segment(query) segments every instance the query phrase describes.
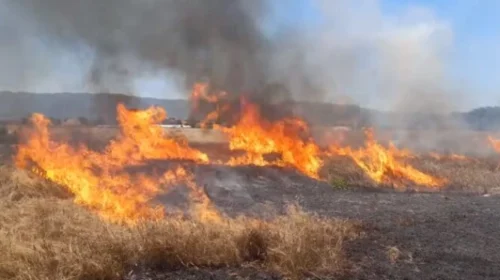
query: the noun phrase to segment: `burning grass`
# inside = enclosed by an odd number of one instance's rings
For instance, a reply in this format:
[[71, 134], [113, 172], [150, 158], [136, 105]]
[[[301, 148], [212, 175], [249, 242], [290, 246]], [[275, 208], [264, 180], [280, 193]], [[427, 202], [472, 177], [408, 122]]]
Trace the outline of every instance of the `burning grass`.
[[[156, 160], [187, 161], [198, 164], [220, 163], [228, 165], [274, 165], [293, 168], [311, 178], [330, 180], [338, 189], [345, 189], [354, 183], [359, 186], [376, 185], [389, 185], [401, 189], [413, 185], [435, 191], [451, 185], [496, 186], [499, 181], [478, 182], [472, 177], [464, 181], [464, 168], [474, 167], [486, 171], [481, 178], [497, 178], [496, 169], [490, 170], [478, 161], [461, 156], [424, 156], [400, 149], [391, 144], [386, 147], [378, 142], [371, 131], [367, 131], [364, 147], [357, 149], [332, 145], [327, 152], [322, 150], [311, 136], [307, 124], [301, 119], [291, 118], [273, 122], [262, 118], [256, 104], [243, 103], [241, 120], [231, 127], [215, 126], [229, 137], [227, 150], [232, 152], [241, 151], [243, 155], [222, 162], [191, 146], [186, 138], [169, 135], [158, 124], [166, 118], [166, 111], [156, 107], [143, 110], [130, 110], [121, 105], [117, 108], [120, 133], [101, 150], [95, 150], [83, 144], [77, 145], [53, 139], [50, 121], [42, 115], [34, 114], [31, 120], [33, 125], [25, 131], [26, 140], [18, 145], [15, 160], [16, 167], [38, 174], [39, 180], [20, 170], [5, 167], [1, 170], [0, 203], [0, 246], [5, 257], [0, 262], [0, 277], [10, 279], [121, 279], [125, 273], [138, 267], [163, 268], [239, 266], [246, 262], [296, 279], [309, 272], [316, 274], [341, 272], [346, 262], [342, 255], [343, 241], [356, 237], [358, 231], [353, 223], [335, 219], [323, 219], [291, 208], [288, 214], [269, 221], [258, 220], [246, 217], [230, 218], [219, 212], [202, 188], [197, 183], [195, 174], [180, 164], [165, 171], [154, 170], [150, 173], [131, 173], [129, 168], [144, 166], [147, 162]], [[166, 213], [164, 205], [153, 202], [155, 198], [181, 186], [188, 187], [191, 219], [175, 213]]]
[[357, 229], [352, 223], [334, 219], [324, 219], [307, 214], [292, 208], [288, 215], [277, 218], [271, 222], [258, 221], [247, 218], [228, 219], [219, 223], [173, 218], [166, 218], [158, 221], [141, 223], [133, 227], [108, 223], [80, 206], [73, 203], [71, 195], [61, 188], [49, 182], [35, 178], [27, 172], [4, 166], [0, 168], [0, 248], [2, 255], [0, 262], [0, 279], [120, 279], [131, 270], [138, 267], [164, 268], [238, 266], [244, 263], [251, 263], [260, 268], [275, 271], [298, 279], [305, 273], [340, 272], [346, 263], [342, 252], [344, 240], [356, 237]]
[[411, 151], [398, 149], [391, 142], [387, 148], [380, 144], [375, 138], [373, 130], [365, 130], [366, 138], [364, 147], [354, 150], [349, 146], [345, 147], [341, 147], [337, 145], [332, 145], [328, 148], [333, 156], [346, 156], [351, 158], [361, 170], [376, 183], [384, 184], [388, 183], [396, 187], [401, 188], [410, 182], [431, 188], [437, 188], [441, 187], [447, 183], [445, 179], [439, 178], [425, 173], [415, 168], [407, 162], [404, 162], [404, 159], [410, 159], [416, 157]]
[[402, 190], [406, 190], [411, 189], [421, 191], [462, 191], [474, 193], [496, 193], [500, 184], [499, 157], [469, 158], [466, 160], [453, 157], [443, 157], [437, 158], [431, 155], [416, 155], [415, 157], [400, 160], [404, 164], [408, 164], [421, 171], [437, 178], [445, 178], [447, 181], [446, 185], [439, 189], [431, 189], [425, 186], [420, 186], [410, 181], [401, 181], [400, 185], [391, 185], [391, 182], [379, 183], [373, 180], [361, 169], [357, 165], [352, 159], [346, 156], [333, 157], [328, 159], [320, 176], [327, 178], [327, 182], [331, 183], [334, 188], [338, 188], [338, 185], [342, 185], [342, 188], [355, 188], [359, 187], [378, 188], [392, 188]]

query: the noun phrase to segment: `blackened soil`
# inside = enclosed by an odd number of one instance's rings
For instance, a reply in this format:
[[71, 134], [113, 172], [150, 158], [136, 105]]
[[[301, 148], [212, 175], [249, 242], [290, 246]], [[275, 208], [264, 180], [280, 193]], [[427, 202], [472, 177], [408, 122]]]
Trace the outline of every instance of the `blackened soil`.
[[[487, 196], [444, 192], [440, 193], [398, 192], [387, 190], [352, 189], [340, 191], [323, 182], [312, 180], [289, 170], [275, 168], [203, 166], [195, 168], [199, 184], [204, 186], [207, 193], [221, 210], [231, 216], [241, 214], [263, 216], [269, 216], [282, 213], [288, 203], [297, 203], [305, 210], [324, 216], [347, 218], [361, 221], [365, 232], [364, 237], [345, 245], [351, 267], [342, 278], [349, 279], [500, 279], [500, 196]], [[231, 269], [188, 269], [180, 271], [131, 273], [132, 279], [280, 279], [276, 276], [253, 268]]]
[[[375, 193], [340, 192], [330, 195], [312, 195], [305, 199], [309, 205], [308, 209], [324, 215], [359, 219], [364, 222], [366, 229], [366, 237], [349, 244], [347, 250], [353, 265], [350, 276], [355, 279], [500, 279], [500, 240], [498, 236], [500, 232], [500, 197], [491, 197], [433, 194]], [[390, 251], [399, 255], [394, 263], [389, 260]]]

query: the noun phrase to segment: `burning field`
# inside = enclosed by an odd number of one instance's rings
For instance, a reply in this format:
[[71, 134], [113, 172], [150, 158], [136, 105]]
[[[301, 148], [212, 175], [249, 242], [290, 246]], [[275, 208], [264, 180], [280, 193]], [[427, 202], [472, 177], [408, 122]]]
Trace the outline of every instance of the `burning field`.
[[299, 279], [500, 279], [500, 133], [500, 107], [473, 107], [497, 104], [493, 93], [498, 80], [490, 77], [496, 59], [488, 59], [486, 67], [478, 60], [497, 57], [483, 29], [477, 24], [466, 30], [482, 36], [463, 36], [462, 23], [495, 8], [471, 9], [462, 5], [465, 13], [443, 13], [442, 6], [422, 1], [394, 5], [396, 1], [302, 1], [250, 0], [93, 0], [20, 0], [0, 2], [0, 39], [5, 39], [0, 50], [0, 161], [0, 279], [34, 280]]
[[[19, 130], [19, 142], [13, 154], [13, 166], [7, 165], [1, 168], [0, 205], [0, 244], [3, 254], [0, 264], [0, 279], [152, 279], [177, 279], [190, 276], [230, 278], [233, 273], [254, 277], [354, 277], [376, 279], [384, 275], [399, 277], [419, 272], [424, 279], [442, 272], [433, 268], [439, 255], [447, 277], [463, 273], [463, 259], [483, 250], [473, 263], [479, 268], [490, 267], [488, 276], [498, 276], [500, 272], [491, 264], [498, 260], [498, 254], [477, 241], [492, 238], [483, 234], [500, 228], [490, 223], [500, 216], [495, 194], [500, 178], [497, 157], [481, 158], [456, 154], [418, 153], [378, 141], [374, 129], [365, 129], [363, 146], [353, 147], [339, 140], [320, 145], [305, 121], [295, 116], [273, 118], [264, 115], [259, 105], [242, 96], [238, 101], [240, 114], [228, 125], [215, 124], [213, 130], [224, 135], [226, 141], [212, 145], [200, 144], [184, 135], [172, 135], [159, 125], [168, 115], [162, 108], [154, 107], [143, 110], [132, 110], [121, 104], [116, 108], [120, 132], [111, 140], [98, 147], [56, 136], [49, 119], [40, 114], [32, 114], [30, 125]], [[206, 86], [198, 84], [193, 91], [192, 100], [195, 109], [200, 99], [215, 105], [203, 123], [219, 119], [233, 108], [235, 100], [224, 100], [225, 94], [208, 95]], [[472, 222], [476, 228], [467, 235], [459, 235], [464, 226]], [[430, 238], [443, 228], [451, 239]], [[461, 249], [455, 244], [472, 239], [476, 242]], [[498, 141], [490, 137], [488, 141], [498, 151]], [[436, 242], [442, 242], [439, 249], [434, 250]]]

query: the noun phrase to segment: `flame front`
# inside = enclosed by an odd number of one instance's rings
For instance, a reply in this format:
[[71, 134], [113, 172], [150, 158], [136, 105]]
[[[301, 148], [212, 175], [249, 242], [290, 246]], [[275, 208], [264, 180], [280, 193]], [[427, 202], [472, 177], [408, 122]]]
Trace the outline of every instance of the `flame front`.
[[[197, 185], [193, 174], [179, 164], [173, 164], [174, 167], [159, 174], [129, 172], [131, 167], [145, 166], [149, 160], [188, 160], [202, 165], [211, 161], [206, 154], [189, 146], [186, 139], [173, 138], [159, 125], [167, 116], [166, 112], [157, 106], [144, 110], [130, 110], [120, 104], [117, 108], [118, 121], [121, 132], [117, 138], [109, 143], [101, 153], [82, 145], [76, 147], [64, 142], [55, 141], [50, 134], [50, 121], [42, 115], [34, 114], [31, 119], [33, 127], [27, 131], [27, 140], [19, 145], [15, 160], [17, 167], [31, 170], [47, 179], [66, 187], [75, 197], [75, 202], [96, 212], [110, 221], [134, 224], [141, 220], [156, 220], [164, 217], [165, 209], [152, 203], [154, 198], [176, 186], [185, 186], [190, 192], [190, 198], [193, 203], [192, 213], [200, 220], [219, 221], [220, 217], [207, 196]], [[258, 106], [243, 99], [241, 115], [238, 122], [229, 128], [215, 125], [215, 129], [222, 131], [229, 137], [229, 150], [244, 152], [242, 156], [234, 156], [225, 164], [232, 165], [253, 165], [262, 166], [273, 165], [294, 168], [306, 175], [318, 179], [325, 152], [321, 150], [312, 138], [307, 124], [300, 118], [288, 118], [275, 121], [270, 121], [262, 117]], [[421, 185], [436, 187], [443, 185], [446, 181], [428, 175], [400, 162], [400, 158], [410, 158], [414, 156], [409, 150], [400, 150], [391, 144], [387, 149], [375, 141], [372, 130], [367, 130], [365, 147], [357, 150], [347, 147], [332, 146], [329, 153], [348, 156], [371, 178], [378, 183], [389, 182], [398, 185], [398, 179], [407, 179]], [[221, 112], [232, 109], [218, 99], [226, 94], [208, 95], [206, 85], [200, 83], [194, 87], [192, 100], [204, 99], [219, 106], [217, 110], [208, 115], [208, 119], [216, 119]]]
[[331, 146], [329, 151], [333, 154], [347, 156], [353, 159], [356, 164], [373, 180], [378, 183], [390, 183], [397, 187], [401, 187], [401, 179], [409, 180], [417, 184], [432, 187], [440, 187], [446, 183], [445, 179], [436, 178], [420, 171], [411, 166], [404, 163], [397, 158], [415, 157], [409, 150], [400, 150], [391, 143], [387, 149], [376, 141], [372, 130], [368, 128], [365, 132], [366, 137], [365, 146], [359, 149], [355, 150], [350, 147], [345, 147]]
[[[235, 151], [235, 150], [244, 151], [243, 156], [232, 157], [227, 164], [230, 165], [251, 165], [264, 166], [269, 165], [294, 167], [304, 174], [313, 178], [318, 178], [318, 173], [323, 164], [320, 155], [321, 153], [319, 148], [309, 135], [309, 129], [307, 125], [303, 120], [296, 118], [291, 118], [274, 122], [268, 121], [261, 117], [258, 105], [246, 102], [243, 102], [242, 114], [238, 123], [231, 127], [216, 126], [216, 128], [226, 133], [229, 137], [229, 149]], [[278, 159], [270, 160], [266, 160], [265, 156], [269, 154], [276, 154]]]
[[[158, 124], [166, 117], [166, 112], [160, 108], [152, 107], [146, 110], [138, 111], [127, 110], [122, 104], [117, 107], [121, 133], [120, 137], [110, 143], [103, 152], [96, 152], [85, 146], [73, 147], [66, 143], [61, 143], [51, 140], [49, 131], [50, 121], [41, 114], [34, 114], [31, 120], [34, 127], [28, 132], [27, 141], [19, 146], [15, 161], [18, 167], [31, 169], [47, 179], [64, 186], [75, 195], [75, 202], [85, 206], [95, 211], [108, 220], [116, 222], [134, 223], [142, 219], [155, 220], [162, 218], [165, 214], [163, 207], [151, 205], [150, 200], [159, 194], [168, 191], [168, 186], [186, 185], [208, 213], [213, 211], [205, 194], [198, 190], [192, 175], [182, 167], [178, 166], [157, 176], [141, 174], [133, 175], [125, 170], [131, 166], [139, 166], [147, 160], [154, 159], [185, 159], [200, 162], [208, 162], [207, 155], [191, 148], [184, 142], [168, 137]], [[217, 216], [217, 214], [204, 214], [198, 211], [201, 216]]]
[[128, 110], [120, 103], [117, 108], [118, 114], [118, 120], [121, 130], [121, 136], [116, 141], [112, 141], [107, 150], [107, 154], [116, 161], [113, 162], [122, 165], [125, 163], [138, 162], [150, 159], [186, 159], [198, 162], [208, 162], [208, 156], [200, 151], [193, 149], [189, 147], [186, 139], [172, 138], [167, 136], [164, 129], [161, 126], [157, 125], [167, 117], [165, 110], [158, 107], [152, 107], [148, 109], [134, 111]]

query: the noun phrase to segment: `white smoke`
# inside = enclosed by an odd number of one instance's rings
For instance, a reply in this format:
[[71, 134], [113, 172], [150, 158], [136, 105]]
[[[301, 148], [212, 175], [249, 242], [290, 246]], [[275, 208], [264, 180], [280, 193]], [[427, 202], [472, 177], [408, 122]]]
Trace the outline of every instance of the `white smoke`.
[[[326, 91], [329, 101], [339, 102], [345, 100], [365, 106], [391, 110], [421, 109], [433, 107], [443, 110], [442, 103], [450, 102], [450, 93], [452, 86], [447, 73], [448, 55], [453, 47], [453, 31], [449, 23], [435, 16], [430, 9], [419, 7], [409, 7], [397, 14], [383, 14], [380, 1], [342, 0], [337, 1], [315, 0], [323, 19], [319, 26], [307, 33], [297, 37], [288, 51], [304, 51], [308, 67], [306, 71], [315, 72], [316, 84], [322, 84], [321, 88]], [[293, 65], [281, 64], [282, 69], [293, 69]]]

